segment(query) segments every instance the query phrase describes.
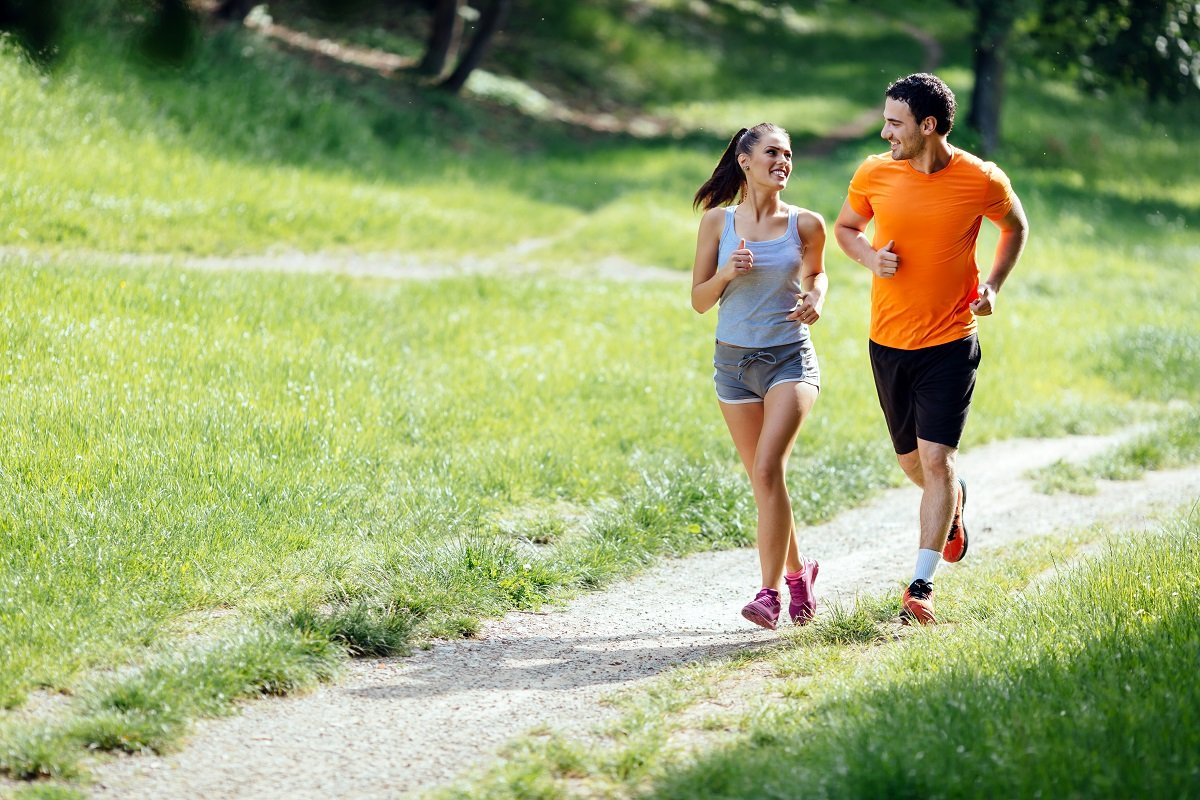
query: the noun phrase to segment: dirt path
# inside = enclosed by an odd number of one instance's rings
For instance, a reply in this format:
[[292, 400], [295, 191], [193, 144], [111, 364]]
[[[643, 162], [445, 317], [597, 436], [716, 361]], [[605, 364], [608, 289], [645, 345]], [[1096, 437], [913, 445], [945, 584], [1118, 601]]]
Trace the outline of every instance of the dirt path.
[[[584, 596], [563, 611], [538, 614], [518, 613], [486, 624], [477, 640], [443, 643], [410, 658], [354, 661], [344, 679], [306, 696], [249, 703], [235, 717], [201, 723], [182, 752], [166, 757], [125, 757], [96, 768], [95, 798], [392, 798], [440, 785], [488, 761], [505, 742], [536, 726], [580, 731], [607, 720], [613, 712], [597, 701], [614, 690], [636, 687], [678, 664], [716, 657], [770, 640], [777, 635], [748, 625], [737, 612], [757, 587], [757, 560], [754, 550], [736, 550], [673, 560], [604, 592]], [[1094, 497], [1036, 494], [1023, 472], [1065, 456], [1080, 460], [1113, 444], [1112, 438], [1076, 437], [1070, 439], [1009, 441], [965, 452], [959, 462], [971, 485], [972, 552], [962, 564], [941, 569], [967, 569], [990, 549], [1019, 539], [1099, 523], [1127, 526], [1150, 525], [1154, 514], [1200, 499], [1200, 469], [1152, 473], [1138, 482], [1104, 483]], [[891, 490], [828, 523], [800, 531], [802, 549], [822, 562], [817, 598], [823, 606], [864, 593], [896, 589], [912, 568], [918, 493], [912, 488]]]

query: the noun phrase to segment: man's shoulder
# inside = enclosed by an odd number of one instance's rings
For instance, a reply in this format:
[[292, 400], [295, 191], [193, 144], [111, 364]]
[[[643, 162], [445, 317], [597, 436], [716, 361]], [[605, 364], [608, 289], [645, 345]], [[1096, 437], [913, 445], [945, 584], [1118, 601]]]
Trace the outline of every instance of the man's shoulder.
[[995, 162], [987, 160], [968, 151], [961, 149], [957, 149], [958, 156], [961, 164], [964, 168], [968, 169], [988, 178], [997, 177], [1005, 177], [1005, 173]]
[[889, 153], [880, 153], [867, 156], [860, 165], [858, 169], [864, 172], [872, 172], [889, 166], [895, 163]]
[[852, 180], [852, 186], [856, 186], [862, 191], [867, 191], [869, 186], [889, 184], [902, 174], [896, 170], [896, 165], [900, 163], [893, 160], [889, 153], [868, 155], [858, 167]]

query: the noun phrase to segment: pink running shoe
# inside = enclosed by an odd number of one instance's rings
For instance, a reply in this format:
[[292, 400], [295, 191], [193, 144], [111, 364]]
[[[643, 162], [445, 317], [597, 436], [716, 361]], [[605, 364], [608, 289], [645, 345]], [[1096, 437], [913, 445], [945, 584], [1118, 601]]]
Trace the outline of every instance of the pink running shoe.
[[742, 608], [743, 617], [760, 626], [772, 630], [776, 629], [781, 607], [778, 591], [768, 588], [764, 588], [759, 591], [754, 600]]
[[789, 614], [792, 622], [798, 625], [805, 625], [815, 617], [816, 603], [813, 591], [813, 586], [817, 577], [819, 569], [819, 563], [812, 559], [804, 559], [802, 569], [796, 577], [784, 576], [790, 593]]

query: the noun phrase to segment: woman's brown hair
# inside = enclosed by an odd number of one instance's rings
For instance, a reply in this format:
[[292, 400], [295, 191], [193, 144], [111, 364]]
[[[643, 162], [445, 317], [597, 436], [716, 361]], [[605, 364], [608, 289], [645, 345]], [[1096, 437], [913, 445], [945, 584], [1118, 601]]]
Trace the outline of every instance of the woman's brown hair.
[[787, 131], [771, 123], [764, 122], [747, 129], [743, 128], [734, 135], [709, 179], [705, 182], [695, 194], [693, 207], [706, 210], [727, 204], [735, 199], [740, 200], [744, 190], [745, 179], [737, 162], [737, 155], [744, 153], [748, 155], [763, 136], [769, 133], [779, 133], [788, 138]]

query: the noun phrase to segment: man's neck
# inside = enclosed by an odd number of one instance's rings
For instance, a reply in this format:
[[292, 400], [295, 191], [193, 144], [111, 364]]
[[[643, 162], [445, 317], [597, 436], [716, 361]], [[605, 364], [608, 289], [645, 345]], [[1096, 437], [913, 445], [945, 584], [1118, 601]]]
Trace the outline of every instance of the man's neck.
[[914, 170], [926, 174], [933, 174], [948, 166], [953, 157], [954, 149], [944, 136], [931, 137], [928, 145], [922, 153], [910, 159], [910, 163]]

